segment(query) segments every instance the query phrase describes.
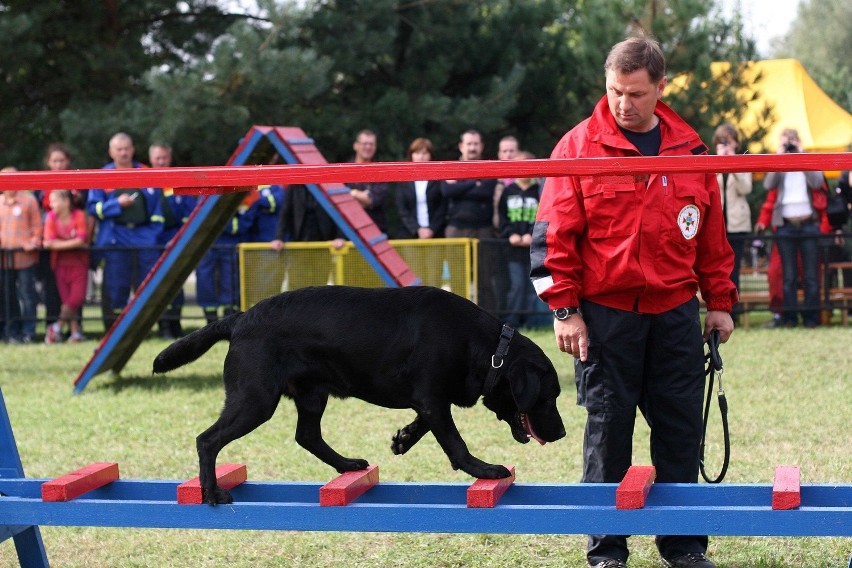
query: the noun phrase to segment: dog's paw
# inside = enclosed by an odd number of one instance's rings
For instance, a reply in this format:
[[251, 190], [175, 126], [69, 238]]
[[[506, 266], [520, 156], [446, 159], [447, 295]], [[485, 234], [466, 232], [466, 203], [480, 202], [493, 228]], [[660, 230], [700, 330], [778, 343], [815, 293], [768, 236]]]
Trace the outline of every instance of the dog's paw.
[[219, 504], [232, 504], [233, 499], [229, 491], [216, 487], [213, 491], [203, 490], [203, 498], [204, 502], [212, 506]]
[[416, 440], [413, 440], [406, 427], [402, 428], [396, 432], [396, 433], [392, 438], [391, 448], [394, 455], [402, 455], [412, 448]]
[[478, 479], [503, 479], [511, 476], [511, 472], [502, 465], [482, 464], [467, 468], [461, 468], [467, 473]]
[[369, 467], [369, 463], [365, 460], [359, 459], [346, 459], [337, 469], [338, 473], [344, 473], [348, 471], [355, 471], [367, 469]]

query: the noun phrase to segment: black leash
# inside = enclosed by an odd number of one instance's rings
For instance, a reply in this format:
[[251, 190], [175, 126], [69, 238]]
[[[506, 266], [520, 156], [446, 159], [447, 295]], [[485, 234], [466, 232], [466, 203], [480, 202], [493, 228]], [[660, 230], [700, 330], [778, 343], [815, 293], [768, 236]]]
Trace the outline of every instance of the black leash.
[[[708, 378], [708, 390], [703, 419], [703, 428], [701, 441], [699, 462], [701, 475], [707, 483], [718, 483], [722, 481], [726, 473], [730, 459], [730, 440], [727, 413], [728, 407], [722, 383], [723, 364], [719, 351], [720, 338], [718, 330], [713, 330], [708, 341], [708, 352], [705, 356], [706, 366], [706, 374]], [[723, 430], [724, 442], [724, 457], [720, 474], [714, 479], [710, 479], [705, 470], [705, 442], [712, 395], [713, 397], [714, 379], [718, 375], [718, 400]]]

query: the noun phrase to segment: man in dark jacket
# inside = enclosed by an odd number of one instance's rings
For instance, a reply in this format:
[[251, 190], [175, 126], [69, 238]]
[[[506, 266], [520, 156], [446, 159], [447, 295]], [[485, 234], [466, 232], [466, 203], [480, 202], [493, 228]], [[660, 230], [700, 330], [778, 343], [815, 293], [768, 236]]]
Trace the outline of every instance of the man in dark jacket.
[[[290, 185], [285, 188], [275, 239], [271, 241], [271, 248], [277, 252], [283, 251], [285, 242], [317, 242], [332, 241], [331, 245], [335, 249], [341, 249], [345, 243], [342, 233], [336, 224], [304, 185]], [[284, 262], [286, 273], [286, 289], [291, 290], [311, 285], [322, 285], [327, 284], [331, 267], [331, 258], [327, 262], [293, 263], [293, 258], [285, 257]], [[324, 249], [316, 254], [329, 255], [328, 250]], [[271, 291], [268, 295], [280, 292], [280, 288]]]
[[[496, 235], [493, 224], [494, 210], [494, 198], [497, 179], [474, 179], [472, 180], [449, 180], [442, 183], [441, 190], [448, 203], [448, 218], [444, 236], [448, 238], [494, 239]], [[478, 275], [479, 283], [477, 302], [480, 306], [492, 312], [496, 312], [498, 306], [492, 278], [494, 273], [492, 268], [495, 263], [493, 249], [480, 247], [481, 252]], [[481, 160], [484, 147], [481, 133], [472, 129], [462, 133], [459, 144], [460, 160]]]

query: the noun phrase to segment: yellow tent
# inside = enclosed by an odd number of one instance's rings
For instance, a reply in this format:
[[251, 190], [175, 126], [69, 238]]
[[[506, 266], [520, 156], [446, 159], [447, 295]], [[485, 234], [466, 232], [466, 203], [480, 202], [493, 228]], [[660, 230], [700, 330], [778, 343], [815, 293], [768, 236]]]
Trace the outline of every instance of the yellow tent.
[[[762, 112], [767, 106], [771, 107], [774, 120], [768, 125], [768, 133], [761, 141], [753, 143], [749, 148], [749, 153], [775, 152], [781, 131], [785, 128], [796, 128], [806, 150], [810, 152], [846, 152], [852, 142], [852, 115], [832, 100], [813, 80], [796, 59], [778, 59], [752, 62], [744, 72], [744, 80], [751, 82], [761, 73], [761, 80], [754, 86], [760, 95], [748, 104], [748, 111], [736, 125], [746, 137], [756, 131], [761, 121]], [[711, 69], [714, 75], [722, 75], [729, 67], [730, 63], [718, 62], [712, 64]], [[675, 78], [672, 85], [675, 89], [684, 85]]]

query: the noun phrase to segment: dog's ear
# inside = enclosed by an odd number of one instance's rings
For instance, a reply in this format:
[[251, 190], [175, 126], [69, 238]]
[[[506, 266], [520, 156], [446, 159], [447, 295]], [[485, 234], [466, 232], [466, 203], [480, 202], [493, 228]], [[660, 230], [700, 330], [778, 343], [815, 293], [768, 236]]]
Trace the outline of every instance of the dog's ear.
[[508, 380], [511, 392], [519, 411], [524, 412], [530, 411], [537, 401], [539, 396], [541, 385], [541, 378], [543, 371], [528, 361], [523, 361], [517, 362], [510, 366], [508, 374]]

